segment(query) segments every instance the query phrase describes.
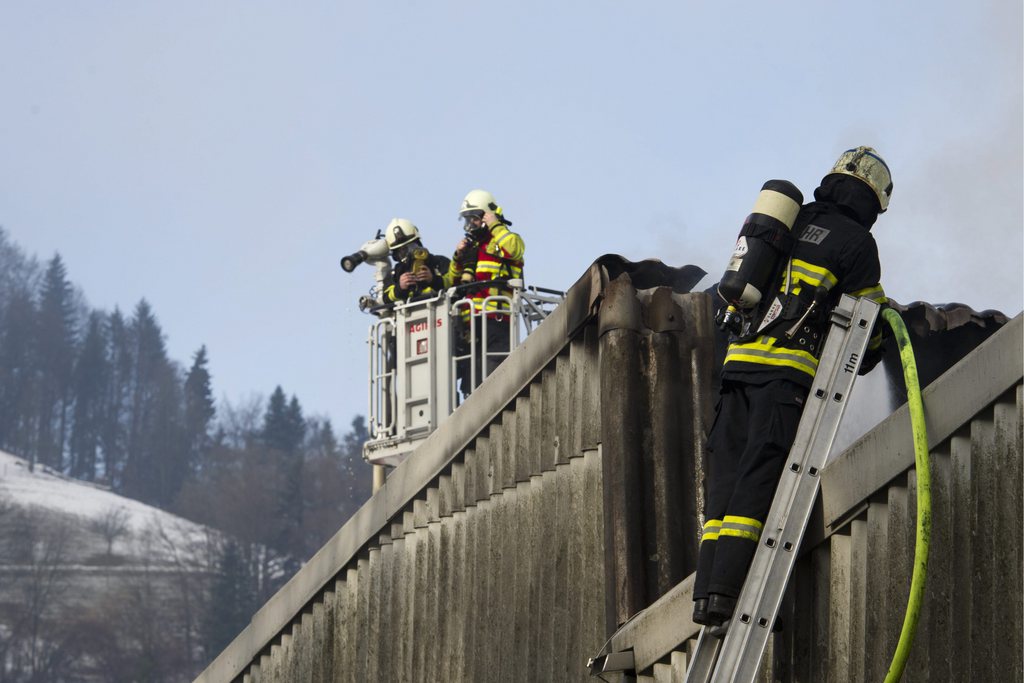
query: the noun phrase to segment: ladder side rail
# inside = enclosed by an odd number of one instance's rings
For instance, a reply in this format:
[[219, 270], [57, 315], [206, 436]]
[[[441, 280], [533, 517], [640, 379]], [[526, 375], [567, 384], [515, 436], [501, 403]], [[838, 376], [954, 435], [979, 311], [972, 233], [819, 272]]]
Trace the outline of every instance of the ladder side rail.
[[[481, 382], [485, 380], [489, 375], [487, 362], [491, 356], [501, 356], [504, 360], [517, 345], [517, 325], [513, 325], [512, 298], [505, 295], [493, 295], [485, 298], [481, 301], [481, 310], [478, 314], [482, 316], [481, 327], [482, 349], [481, 356]], [[487, 313], [504, 313], [509, 319], [509, 351], [489, 351], [487, 340], [487, 328], [490, 317]], [[507, 303], [510, 308], [506, 311], [496, 310], [488, 311], [487, 306], [492, 302], [497, 303]], [[474, 381], [473, 387], [478, 386]]]
[[454, 352], [452, 335], [454, 327], [450, 314], [451, 302], [447, 296], [439, 296], [435, 302], [435, 322], [437, 326], [434, 347], [437, 353], [436, 372], [437, 401], [438, 405], [436, 426], [454, 411], [456, 405], [453, 399], [451, 388], [454, 382], [454, 367], [450, 360]]
[[711, 634], [711, 629], [705, 627], [699, 632], [698, 640], [686, 672], [685, 683], [707, 683], [711, 681], [712, 674], [719, 655], [722, 642], [722, 637]]
[[[826, 463], [880, 307], [873, 301], [845, 296], [833, 314], [833, 328], [823, 354], [825, 372], [817, 375], [808, 398], [816, 402], [811, 421], [801, 420], [798, 437], [788, 459], [756, 553], [736, 606], [735, 614], [724, 641], [714, 675], [714, 681], [751, 682], [755, 680], [797, 556], [800, 544], [810, 518], [820, 485], [820, 472]], [[835, 342], [829, 343], [843, 324], [849, 325]]]
[[463, 308], [468, 312], [467, 316], [471, 330], [473, 323], [473, 306], [471, 300], [463, 298], [452, 301], [454, 291], [449, 289], [446, 297], [449, 302], [449, 323], [458, 320], [458, 325], [453, 325], [449, 338], [453, 340], [450, 361], [450, 401], [453, 408], [458, 404], [458, 362], [469, 359], [472, 373], [473, 341], [471, 334], [469, 352], [465, 354], [456, 354], [454, 340], [456, 334], [466, 332], [461, 328]]
[[513, 349], [518, 347], [522, 340], [520, 324], [524, 326], [526, 331], [526, 337], [532, 332], [532, 328], [527, 309], [530, 303], [525, 297], [525, 291], [520, 288], [514, 288], [513, 292], [510, 315], [510, 325], [514, 330], [514, 336], [510, 348]]
[[408, 309], [405, 305], [395, 307], [395, 380], [392, 386], [391, 396], [392, 402], [392, 413], [394, 417], [394, 436], [404, 438], [409, 427], [407, 422], [408, 380], [409, 335], [408, 331], [409, 321]]
[[427, 362], [428, 410], [429, 430], [432, 431], [438, 427], [440, 418], [438, 411], [436, 366], [438, 349], [436, 343], [436, 329], [435, 325], [436, 305], [436, 300], [432, 299], [426, 302], [424, 307], [426, 315], [427, 333]]
[[[369, 335], [370, 375], [368, 423], [371, 440], [379, 440], [393, 435], [395, 416], [392, 398], [394, 394], [395, 368], [388, 368], [387, 360], [388, 356], [387, 340], [394, 332], [394, 323], [392, 318], [384, 318], [370, 326]], [[384, 407], [391, 403], [390, 415]]]
[[526, 293], [518, 294], [521, 304], [519, 308], [520, 317], [527, 330], [527, 334], [532, 333], [533, 323], [543, 320], [546, 316], [546, 314], [535, 301], [530, 298]]
[[377, 389], [380, 380], [378, 366], [376, 362], [376, 353], [378, 348], [377, 337], [377, 327], [378, 323], [369, 325], [367, 342], [368, 348], [369, 382], [367, 401], [368, 411], [367, 419], [369, 435], [371, 439], [377, 438], [379, 431], [377, 422], [379, 417], [376, 410]]

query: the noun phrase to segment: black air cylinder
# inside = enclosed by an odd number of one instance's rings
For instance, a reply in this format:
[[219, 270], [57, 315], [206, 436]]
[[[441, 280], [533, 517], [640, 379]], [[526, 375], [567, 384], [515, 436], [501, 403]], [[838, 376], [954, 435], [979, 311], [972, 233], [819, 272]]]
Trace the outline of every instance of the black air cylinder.
[[781, 260], [788, 254], [791, 237], [789, 233], [799, 213], [804, 197], [796, 186], [786, 180], [769, 180], [763, 186], [752, 212], [745, 221], [725, 273], [721, 279], [718, 289], [720, 295], [730, 304], [742, 310], [748, 310], [758, 305], [769, 287], [773, 286]]

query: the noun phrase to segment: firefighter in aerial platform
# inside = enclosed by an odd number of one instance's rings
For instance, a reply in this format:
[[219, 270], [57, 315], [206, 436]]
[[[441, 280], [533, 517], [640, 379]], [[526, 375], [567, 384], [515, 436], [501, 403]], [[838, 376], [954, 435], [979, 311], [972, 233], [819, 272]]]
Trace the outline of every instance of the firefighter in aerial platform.
[[[708, 445], [709, 477], [705, 518], [694, 588], [694, 623], [716, 627], [730, 620], [759, 540], [817, 368], [830, 313], [843, 293], [884, 303], [877, 246], [869, 229], [887, 208], [892, 190], [891, 174], [885, 162], [872, 147], [860, 147], [845, 151], [814, 192], [815, 201], [801, 206], [802, 195], [787, 181], [768, 181], [744, 227], [718, 292], [731, 304], [719, 317], [719, 323], [732, 333], [721, 374], [722, 386]], [[880, 328], [876, 328], [860, 373], [867, 372], [879, 359], [882, 342]]]
[[[481, 358], [485, 347], [488, 354], [497, 353], [507, 354], [510, 350], [511, 318], [508, 304], [503, 301], [484, 301], [489, 296], [512, 296], [512, 291], [507, 285], [499, 283], [488, 284], [497, 280], [521, 279], [523, 275], [525, 245], [520, 235], [510, 230], [511, 222], [504, 217], [503, 211], [489, 191], [477, 189], [468, 193], [462, 203], [459, 213], [464, 222], [465, 237], [458, 243], [448, 273], [448, 279], [455, 284], [479, 282], [479, 287], [470, 289], [467, 295], [476, 314], [471, 330], [469, 325], [470, 313], [468, 308], [462, 311], [464, 330], [457, 341], [456, 351], [458, 355], [468, 354], [470, 349], [470, 334], [474, 335], [476, 342], [476, 370], [477, 384], [482, 380]], [[468, 359], [458, 362], [457, 373], [462, 393], [467, 396], [472, 390], [470, 363]], [[502, 356], [488, 356], [486, 368], [489, 375], [503, 359]], [[484, 315], [487, 319], [485, 336], [482, 319]]]
[[395, 264], [391, 274], [385, 278], [383, 285], [384, 299], [387, 303], [403, 302], [422, 295], [435, 293], [446, 289], [450, 284], [448, 277], [450, 263], [447, 257], [431, 254], [423, 245], [418, 228], [409, 219], [395, 218], [390, 222], [385, 230], [385, 239]]

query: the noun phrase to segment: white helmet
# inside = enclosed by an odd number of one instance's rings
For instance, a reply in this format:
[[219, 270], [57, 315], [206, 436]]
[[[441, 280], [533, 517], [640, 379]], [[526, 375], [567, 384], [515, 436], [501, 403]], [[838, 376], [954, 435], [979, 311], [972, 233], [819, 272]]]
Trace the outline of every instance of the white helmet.
[[393, 218], [385, 230], [385, 239], [388, 246], [389, 250], [393, 251], [421, 238], [416, 226], [410, 220], [399, 218]]
[[880, 214], [887, 210], [893, 187], [890, 171], [886, 163], [872, 147], [861, 146], [846, 151], [839, 157], [829, 174], [844, 174], [857, 178], [867, 184], [875, 192], [880, 204]]
[[486, 212], [492, 212], [498, 215], [502, 215], [501, 207], [497, 205], [496, 200], [490, 192], [480, 189], [476, 189], [469, 192], [464, 199], [460, 208], [460, 216], [465, 217], [468, 215], [481, 215]]

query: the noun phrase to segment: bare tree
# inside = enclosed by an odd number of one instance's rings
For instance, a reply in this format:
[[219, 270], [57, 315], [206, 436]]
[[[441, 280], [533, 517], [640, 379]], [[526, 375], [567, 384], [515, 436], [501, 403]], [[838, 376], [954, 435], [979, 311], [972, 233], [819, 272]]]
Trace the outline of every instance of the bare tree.
[[113, 545], [116, 540], [128, 534], [130, 528], [129, 523], [129, 514], [124, 506], [111, 506], [99, 517], [92, 520], [91, 525], [92, 529], [103, 537], [107, 544], [106, 554], [108, 559], [113, 556]]
[[5, 583], [4, 590], [9, 591], [1, 617], [6, 626], [0, 647], [3, 656], [0, 660], [0, 680], [66, 680], [76, 657], [73, 644], [75, 633], [65, 627], [68, 591], [66, 572], [67, 556], [71, 530], [67, 520], [33, 508], [18, 508], [13, 514], [8, 531], [5, 556], [12, 562], [3, 568], [10, 578]]
[[200, 612], [206, 598], [210, 579], [216, 567], [219, 534], [207, 530], [197, 532], [195, 527], [183, 520], [170, 522], [165, 525], [155, 515], [145, 536], [154, 540], [154, 549], [173, 566], [173, 589], [177, 593], [168, 604], [168, 614], [173, 610], [179, 610], [185, 670], [193, 676], [200, 672], [195, 670], [202, 651], [197, 637], [200, 624]]

